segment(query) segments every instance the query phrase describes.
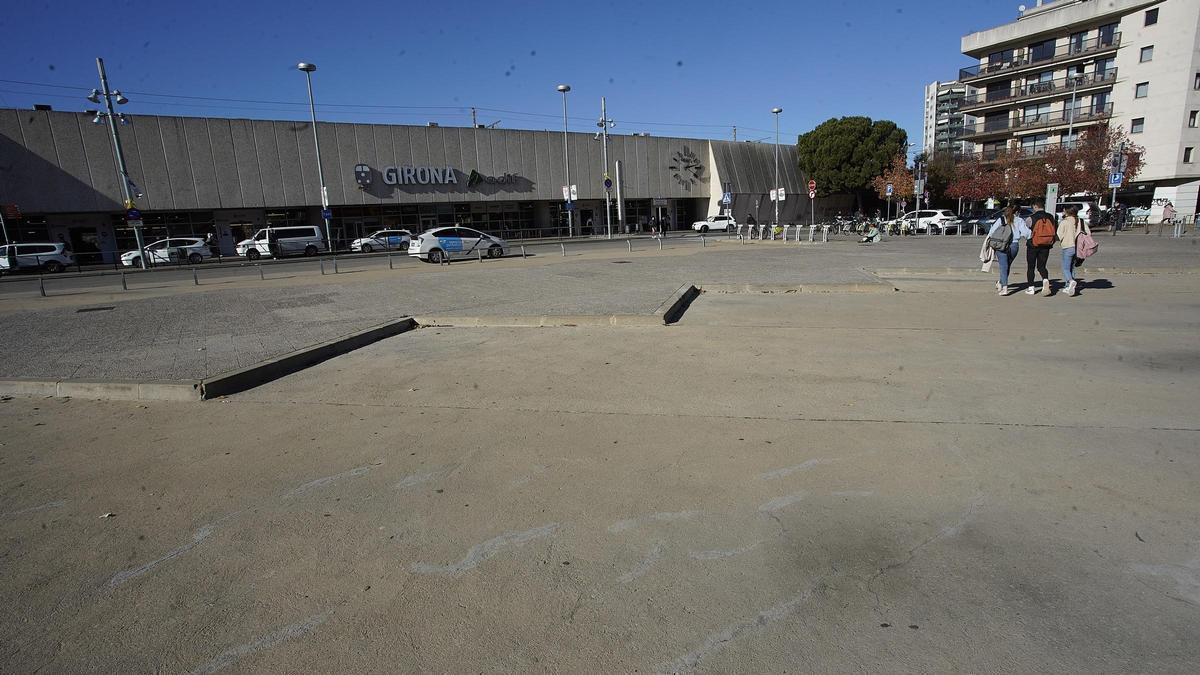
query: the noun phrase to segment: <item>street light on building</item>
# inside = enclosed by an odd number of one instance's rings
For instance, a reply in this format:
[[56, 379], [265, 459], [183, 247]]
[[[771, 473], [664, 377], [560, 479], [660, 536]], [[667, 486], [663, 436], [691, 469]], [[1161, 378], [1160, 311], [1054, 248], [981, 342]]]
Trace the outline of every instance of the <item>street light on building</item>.
[[316, 71], [316, 64], [301, 62], [297, 64], [297, 69], [306, 74], [307, 87], [309, 102], [318, 176], [319, 180], [323, 219], [327, 246], [330, 251], [334, 251], [334, 243], [331, 237], [330, 226], [330, 215], [327, 191], [324, 179], [317, 129], [317, 123], [311, 78], [312, 72]]
[[776, 197], [774, 203], [774, 219], [773, 228], [779, 224], [779, 126], [779, 116], [783, 109], [779, 107], [774, 107], [771, 111], [774, 116], [775, 122], [775, 167], [774, 186]]
[[574, 236], [573, 215], [572, 210], [574, 207], [570, 192], [571, 182], [570, 173], [568, 142], [567, 94], [571, 89], [570, 85], [560, 84], [555, 89], [563, 95], [563, 116], [564, 122], [563, 135], [564, 163], [566, 178], [566, 199], [568, 207], [567, 211], [568, 217], [568, 236]]
[[[131, 181], [120, 141], [117, 125], [118, 120], [122, 126], [128, 123], [123, 113], [116, 113], [113, 104], [114, 99], [119, 106], [130, 102], [120, 91], [110, 91], [103, 59], [98, 57], [96, 61], [101, 85], [101, 89], [93, 89], [86, 99], [93, 103], [100, 103], [102, 99], [106, 110], [97, 112], [92, 123], [100, 124], [107, 120], [119, 175], [118, 180], [122, 193], [123, 203], [128, 219], [133, 217], [135, 206]], [[141, 226], [137, 220], [131, 220], [139, 253], [138, 258], [143, 269], [148, 269], [150, 263], [147, 256]]]

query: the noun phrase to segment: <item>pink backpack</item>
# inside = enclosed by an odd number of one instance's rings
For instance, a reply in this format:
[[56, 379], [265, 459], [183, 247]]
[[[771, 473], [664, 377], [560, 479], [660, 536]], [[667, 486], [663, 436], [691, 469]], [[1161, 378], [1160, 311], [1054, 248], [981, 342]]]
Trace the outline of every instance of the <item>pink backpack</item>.
[[1081, 231], [1077, 236], [1075, 240], [1075, 256], [1081, 259], [1087, 259], [1096, 253], [1100, 247], [1091, 235], [1085, 232]]

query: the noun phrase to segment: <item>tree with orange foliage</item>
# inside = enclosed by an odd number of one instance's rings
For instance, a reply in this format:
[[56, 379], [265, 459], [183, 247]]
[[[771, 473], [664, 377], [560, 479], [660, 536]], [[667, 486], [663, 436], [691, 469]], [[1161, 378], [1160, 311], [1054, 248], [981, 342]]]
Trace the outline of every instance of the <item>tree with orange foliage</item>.
[[893, 185], [893, 197], [899, 198], [912, 196], [914, 192], [914, 181], [912, 172], [908, 169], [904, 155], [899, 153], [893, 159], [890, 166], [886, 169], [883, 174], [872, 179], [871, 184], [881, 199], [887, 199], [886, 186], [889, 182]]

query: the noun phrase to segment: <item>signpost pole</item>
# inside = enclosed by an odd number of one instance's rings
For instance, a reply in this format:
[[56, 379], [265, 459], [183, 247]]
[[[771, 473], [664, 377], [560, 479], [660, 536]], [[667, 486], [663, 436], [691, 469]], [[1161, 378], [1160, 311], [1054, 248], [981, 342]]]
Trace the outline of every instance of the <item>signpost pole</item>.
[[0, 208], [0, 228], [3, 232], [4, 242], [6, 245], [10, 243], [9, 235], [8, 234], [6, 220], [4, 216], [3, 210], [4, 209]]

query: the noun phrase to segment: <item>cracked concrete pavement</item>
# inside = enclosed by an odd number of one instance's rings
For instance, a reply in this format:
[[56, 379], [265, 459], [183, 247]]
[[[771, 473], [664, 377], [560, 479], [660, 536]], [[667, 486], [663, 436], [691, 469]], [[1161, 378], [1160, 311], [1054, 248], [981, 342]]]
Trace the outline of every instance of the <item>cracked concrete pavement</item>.
[[995, 297], [989, 278], [896, 271], [893, 294], [704, 294], [675, 327], [427, 328], [389, 339], [233, 397], [193, 404], [11, 399], [0, 401], [0, 563], [5, 571], [0, 587], [0, 671], [386, 672], [1191, 672], [1200, 658], [1200, 456], [1194, 403], [1200, 393], [1200, 303], [1189, 274], [1114, 275], [1075, 298]]

